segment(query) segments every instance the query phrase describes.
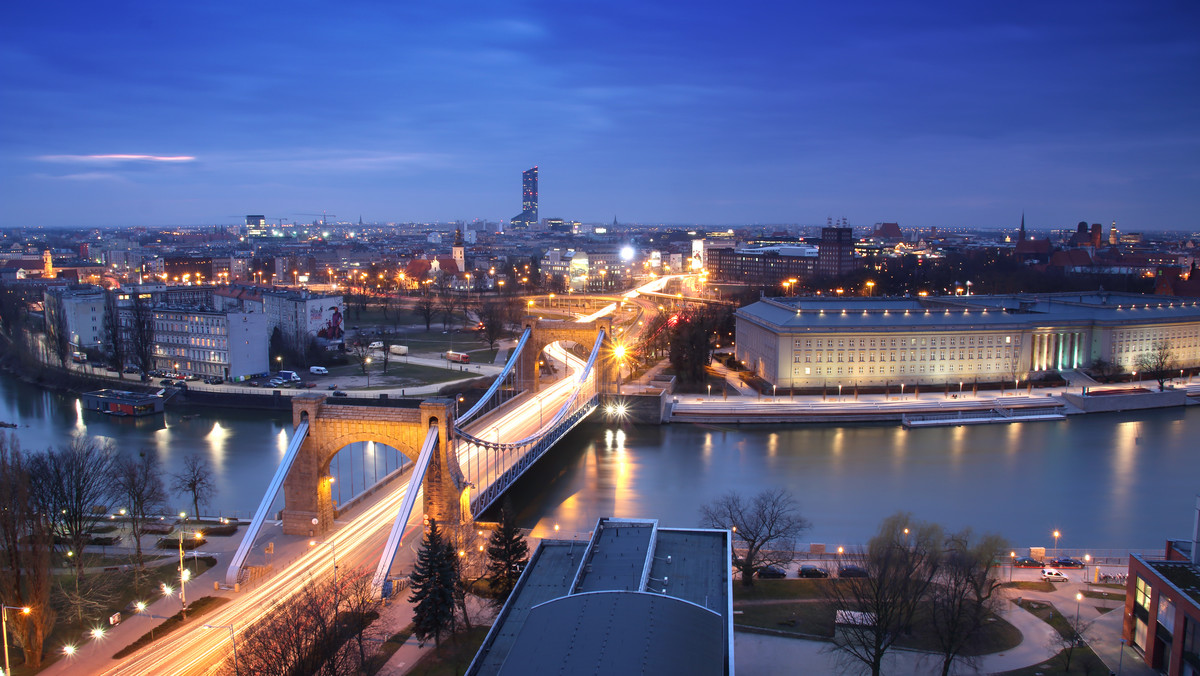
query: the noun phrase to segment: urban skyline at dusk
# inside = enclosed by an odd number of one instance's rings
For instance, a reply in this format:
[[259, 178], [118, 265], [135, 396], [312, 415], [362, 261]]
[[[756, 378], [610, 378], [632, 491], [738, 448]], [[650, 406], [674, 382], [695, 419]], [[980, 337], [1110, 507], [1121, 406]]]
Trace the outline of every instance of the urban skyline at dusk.
[[1116, 2], [980, 7], [948, 3], [896, 6], [886, 3], [759, 6], [639, 4], [467, 3], [450, 12], [438, 7], [359, 3], [342, 8], [271, 2], [251, 7], [223, 3], [161, 6], [25, 5], [8, 8], [9, 39], [0, 47], [0, 226], [90, 226], [237, 223], [249, 212], [305, 223], [324, 210], [344, 221], [506, 220], [521, 211], [521, 170], [540, 165], [540, 215], [586, 221], [696, 224], [819, 223], [844, 216], [856, 224], [898, 220], [903, 226], [1015, 227], [1023, 211], [1031, 228], [1068, 228], [1078, 221], [1117, 223], [1122, 230], [1195, 230], [1200, 135], [1197, 8], [1187, 4], [1137, 6]]

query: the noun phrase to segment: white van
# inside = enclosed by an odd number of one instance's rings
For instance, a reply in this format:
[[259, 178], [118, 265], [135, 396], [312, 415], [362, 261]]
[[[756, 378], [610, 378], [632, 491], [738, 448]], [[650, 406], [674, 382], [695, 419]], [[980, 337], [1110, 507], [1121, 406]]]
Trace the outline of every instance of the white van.
[[374, 341], [368, 344], [368, 349], [373, 350], [380, 350], [384, 347], [382, 341]]
[[292, 382], [300, 382], [301, 380], [300, 376], [294, 371], [282, 370], [277, 373], [277, 378], [283, 381]]
[[328, 371], [326, 367], [318, 366], [313, 366], [309, 368], [310, 374], [319, 375], [327, 375]]
[[1058, 582], [1068, 582], [1069, 580], [1066, 575], [1056, 569], [1050, 568], [1043, 568], [1042, 571], [1041, 577], [1043, 581]]

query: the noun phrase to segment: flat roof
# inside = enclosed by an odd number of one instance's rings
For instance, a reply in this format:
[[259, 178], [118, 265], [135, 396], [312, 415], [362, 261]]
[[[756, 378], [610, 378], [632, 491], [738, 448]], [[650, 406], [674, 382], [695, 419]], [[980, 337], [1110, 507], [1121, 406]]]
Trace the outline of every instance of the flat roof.
[[124, 403], [135, 404], [160, 399], [156, 394], [143, 393], [111, 389], [103, 389], [84, 393], [80, 396], [91, 397], [108, 401], [114, 401]]
[[1190, 598], [1198, 605], [1200, 605], [1200, 568], [1189, 561], [1161, 560], [1151, 560], [1141, 559], [1144, 563]]
[[653, 542], [657, 522], [608, 520], [601, 519], [588, 548], [587, 557], [580, 571], [572, 593], [615, 590], [634, 591], [641, 589], [649, 551]]

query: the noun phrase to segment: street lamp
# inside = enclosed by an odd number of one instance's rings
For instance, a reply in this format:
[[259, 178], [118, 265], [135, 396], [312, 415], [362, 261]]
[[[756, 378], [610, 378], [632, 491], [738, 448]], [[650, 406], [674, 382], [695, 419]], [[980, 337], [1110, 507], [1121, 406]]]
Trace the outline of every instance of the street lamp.
[[873, 296], [873, 289], [876, 283], [872, 281], [867, 281], [866, 286], [868, 290], [868, 297]]
[[1054, 550], [1056, 559], [1058, 556], [1058, 541], [1060, 537], [1060, 533], [1058, 530], [1054, 530], [1052, 534], [1055, 542]]
[[236, 641], [234, 631], [234, 627], [232, 624], [226, 625], [218, 625], [204, 624], [203, 627], [209, 629], [215, 629], [224, 628], [229, 630], [233, 651], [233, 655], [235, 671], [235, 676], [240, 676], [237, 654]]
[[1078, 640], [1079, 623], [1080, 603], [1084, 595], [1078, 591], [1075, 597], [1077, 602], [1077, 610], [1076, 614], [1075, 623], [1073, 630], [1076, 635], [1074, 637], [1077, 642]]
[[369, 390], [370, 384], [370, 379], [369, 366], [372, 361], [371, 357], [367, 357], [363, 360], [365, 365], [364, 370], [367, 380], [367, 387]]
[[27, 615], [31, 612], [31, 607], [20, 607], [4, 605], [0, 607], [0, 628], [2, 628], [4, 647], [4, 671], [6, 676], [11, 674], [9, 663], [9, 656], [7, 636], [7, 627], [6, 620], [7, 610], [19, 610], [22, 614]]
[[1009, 582], [1011, 582], [1013, 577], [1013, 570], [1015, 566], [1015, 551], [1010, 551], [1010, 569]]

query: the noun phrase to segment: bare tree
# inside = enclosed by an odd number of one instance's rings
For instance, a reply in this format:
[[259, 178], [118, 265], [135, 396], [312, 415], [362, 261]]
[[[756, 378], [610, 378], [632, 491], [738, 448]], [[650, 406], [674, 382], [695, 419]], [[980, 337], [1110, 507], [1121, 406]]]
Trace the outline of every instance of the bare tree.
[[[441, 316], [444, 330], [449, 330], [453, 324], [454, 314], [460, 307], [460, 299], [448, 288], [444, 288], [439, 293], [437, 300], [437, 304], [438, 310]], [[448, 280], [448, 276], [443, 278]]]
[[1165, 382], [1170, 376], [1170, 371], [1173, 367], [1174, 361], [1174, 354], [1168, 341], [1162, 340], [1154, 343], [1149, 351], [1138, 355], [1136, 362], [1136, 369], [1156, 379], [1160, 391], [1165, 390]]
[[130, 456], [123, 456], [117, 459], [114, 468], [114, 481], [116, 485], [117, 499], [124, 502], [130, 525], [130, 536], [134, 542], [138, 568], [144, 567], [141, 539], [145, 525], [153, 512], [164, 507], [167, 500], [167, 494], [160, 473], [160, 467], [156, 455], [142, 451], [136, 459]]
[[384, 334], [380, 336], [381, 348], [381, 365], [382, 373], [386, 374], [387, 372], [391, 356], [391, 347], [396, 341], [394, 337], [390, 334]]
[[61, 366], [65, 368], [68, 359], [71, 355], [72, 348], [66, 316], [61, 297], [54, 294], [47, 294], [45, 298], [44, 311], [44, 326], [45, 334], [53, 355], [59, 360]]
[[811, 527], [810, 521], [801, 515], [798, 503], [789, 491], [781, 487], [762, 491], [749, 500], [739, 493], [730, 492], [701, 507], [702, 523], [707, 527], [732, 530], [734, 534], [734, 546], [745, 549], [744, 555], [736, 564], [741, 574], [742, 585], [753, 586], [754, 573], [760, 567], [767, 565], [785, 565], [794, 559], [795, 541], [800, 535]]
[[1009, 548], [1007, 542], [998, 535], [987, 535], [977, 540], [972, 537], [972, 532], [968, 529], [948, 536], [946, 550], [941, 562], [941, 573], [930, 588], [928, 621], [943, 657], [942, 674], [948, 676], [955, 660], [959, 658], [963, 650], [984, 628], [988, 619], [999, 610], [1000, 599], [996, 592], [1001, 584], [997, 577], [999, 553]]
[[113, 480], [116, 455], [111, 443], [76, 437], [68, 444], [35, 456], [31, 463], [31, 486], [40, 494], [37, 499], [52, 514], [60, 533], [75, 556], [76, 579], [82, 577], [84, 567], [82, 554], [92, 531], [104, 515], [108, 501], [115, 495], [115, 485]]
[[336, 676], [359, 673], [358, 651], [349, 646], [344, 646], [346, 635], [339, 620], [339, 609], [345, 596], [339, 583], [325, 576], [310, 580], [289, 596], [276, 599], [260, 621], [243, 631], [238, 642], [237, 665], [228, 664], [225, 671], [243, 676], [304, 676], [313, 675]]
[[122, 331], [120, 313], [117, 301], [117, 292], [113, 290], [105, 291], [105, 301], [103, 323], [105, 338], [105, 354], [109, 363], [117, 372], [119, 378], [123, 378], [126, 358], [125, 337]]
[[1073, 617], [1065, 613], [1061, 613], [1066, 625], [1051, 633], [1049, 641], [1049, 647], [1062, 655], [1064, 662], [1063, 669], [1064, 673], [1070, 671], [1071, 663], [1076, 649], [1084, 645], [1090, 632], [1091, 626], [1090, 622], [1080, 620], [1077, 615]]
[[496, 342], [506, 333], [505, 310], [504, 305], [497, 301], [489, 300], [482, 303], [478, 312], [478, 318], [481, 325], [480, 337], [488, 343], [490, 349], [494, 349]]
[[184, 466], [180, 472], [172, 475], [171, 488], [176, 492], [190, 496], [193, 506], [193, 513], [196, 518], [200, 519], [200, 510], [199, 505], [210, 502], [216, 494], [216, 487], [213, 479], [211, 466], [207, 459], [197, 454], [191, 454], [184, 457]]
[[430, 332], [432, 322], [437, 310], [437, 299], [429, 293], [428, 285], [422, 285], [422, 291], [421, 295], [417, 296], [414, 309], [415, 313], [423, 319], [426, 326], [426, 331]]
[[367, 343], [357, 342], [347, 350], [347, 355], [352, 362], [359, 365], [363, 375], [366, 375], [371, 353]]
[[37, 503], [31, 491], [28, 456], [23, 453], [15, 436], [0, 435], [0, 558], [0, 602], [7, 606], [18, 608], [29, 608], [29, 612], [12, 612], [8, 619], [15, 641], [23, 650], [25, 664], [35, 669], [41, 666], [44, 643], [53, 627], [56, 614], [50, 603], [50, 553], [52, 545], [52, 534], [44, 512]]
[[833, 584], [823, 586], [827, 601], [834, 611], [843, 610], [862, 612], [864, 621], [843, 626], [835, 635], [834, 646], [846, 659], [863, 663], [874, 676], [880, 675], [884, 657], [901, 635], [911, 630], [915, 614], [938, 572], [939, 551], [942, 540], [941, 528], [934, 524], [915, 522], [909, 514], [897, 513], [883, 521], [876, 536], [869, 541], [866, 551], [848, 555], [843, 561], [859, 564], [868, 576], [839, 579]]
[[132, 298], [132, 304], [127, 316], [128, 346], [130, 354], [141, 372], [143, 381], [148, 379], [150, 371], [153, 370], [153, 360], [155, 337], [155, 328], [153, 310], [149, 300], [135, 293]]

